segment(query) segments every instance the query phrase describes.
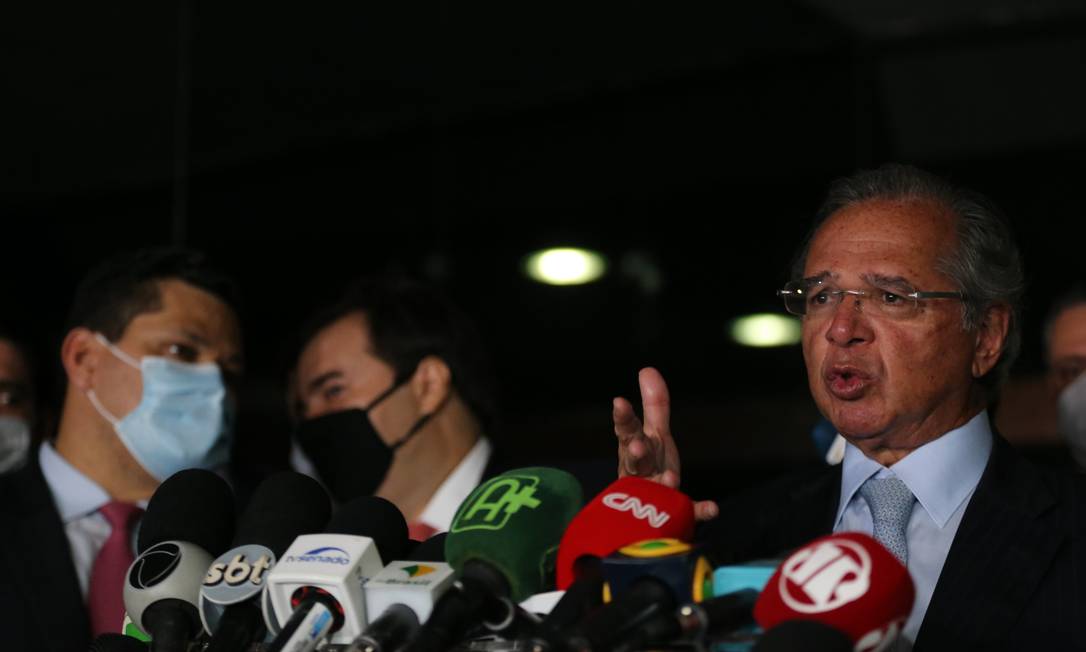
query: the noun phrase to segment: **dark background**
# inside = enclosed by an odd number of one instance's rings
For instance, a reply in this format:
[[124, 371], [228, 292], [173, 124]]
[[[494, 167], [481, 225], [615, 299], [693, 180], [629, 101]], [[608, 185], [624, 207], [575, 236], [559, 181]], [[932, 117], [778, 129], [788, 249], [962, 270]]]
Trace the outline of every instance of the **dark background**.
[[[1080, 0], [908, 1], [809, 0], [714, 4], [392, 3], [270, 6], [176, 1], [157, 3], [8, 3], [0, 12], [3, 77], [0, 271], [6, 320], [19, 322], [51, 365], [74, 283], [91, 264], [114, 252], [142, 245], [182, 243], [207, 251], [244, 285], [248, 368], [238, 445], [270, 467], [282, 462], [286, 447], [283, 387], [301, 320], [362, 273], [400, 271], [438, 283], [479, 321], [502, 383], [505, 446], [546, 457], [611, 455], [610, 398], [636, 395], [636, 370], [647, 363], [660, 367], [673, 390], [675, 430], [696, 489], [710, 490], [738, 477], [813, 460], [807, 434], [815, 418], [798, 349], [743, 350], [726, 340], [726, 323], [739, 314], [778, 307], [774, 293], [830, 179], [889, 160], [914, 163], [988, 194], [1010, 214], [1025, 254], [1030, 285], [1024, 351], [1015, 376], [1024, 387], [1041, 371], [1040, 324], [1049, 300], [1081, 272], [1086, 156], [1086, 8]], [[570, 289], [537, 286], [520, 274], [520, 258], [542, 245], [588, 245], [610, 257], [612, 274], [594, 284]]]

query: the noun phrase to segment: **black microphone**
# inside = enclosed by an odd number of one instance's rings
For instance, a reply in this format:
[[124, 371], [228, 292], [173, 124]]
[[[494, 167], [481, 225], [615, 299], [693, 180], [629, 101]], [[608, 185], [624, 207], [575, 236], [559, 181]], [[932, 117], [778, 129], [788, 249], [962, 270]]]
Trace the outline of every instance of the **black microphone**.
[[128, 570], [123, 595], [126, 611], [136, 625], [151, 638], [150, 649], [157, 652], [183, 652], [201, 630], [198, 608], [201, 583], [214, 555], [220, 554], [226, 549], [234, 530], [233, 494], [226, 482], [212, 472], [200, 469], [182, 470], [167, 478], [152, 495], [141, 523], [137, 542], [138, 556]]
[[294, 539], [300, 534], [321, 531], [329, 519], [331, 508], [330, 500], [322, 487], [313, 479], [302, 474], [288, 471], [272, 475], [259, 485], [239, 522], [232, 549], [220, 556], [209, 568], [200, 593], [201, 618], [211, 638], [205, 652], [232, 652], [243, 649], [264, 638], [267, 632], [263, 612], [266, 606], [261, 603], [261, 597], [268, 574]]
[[123, 634], [115, 633], [106, 633], [100, 635], [93, 640], [89, 648], [89, 652], [148, 652], [148, 645], [138, 639]]
[[829, 625], [815, 620], [792, 620], [783, 622], [765, 632], [753, 647], [752, 652], [852, 652], [853, 646], [849, 636]]
[[446, 561], [445, 549], [447, 532], [443, 532], [434, 535], [422, 542], [415, 545], [407, 554], [406, 561], [421, 561], [442, 562]]

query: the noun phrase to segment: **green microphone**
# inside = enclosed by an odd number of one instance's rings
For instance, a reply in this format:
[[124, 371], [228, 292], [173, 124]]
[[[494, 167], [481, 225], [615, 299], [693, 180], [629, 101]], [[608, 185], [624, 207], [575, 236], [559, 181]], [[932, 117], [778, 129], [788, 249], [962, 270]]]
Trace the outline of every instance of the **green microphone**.
[[516, 603], [551, 586], [559, 543], [568, 524], [581, 509], [583, 501], [582, 490], [577, 480], [567, 472], [545, 467], [527, 467], [506, 472], [485, 482], [475, 489], [461, 505], [453, 519], [445, 545], [446, 560], [458, 573], [457, 580], [435, 605], [430, 617], [407, 648], [411, 652], [436, 652], [449, 649], [472, 627], [482, 624], [491, 631], [506, 634], [517, 627], [529, 624]]

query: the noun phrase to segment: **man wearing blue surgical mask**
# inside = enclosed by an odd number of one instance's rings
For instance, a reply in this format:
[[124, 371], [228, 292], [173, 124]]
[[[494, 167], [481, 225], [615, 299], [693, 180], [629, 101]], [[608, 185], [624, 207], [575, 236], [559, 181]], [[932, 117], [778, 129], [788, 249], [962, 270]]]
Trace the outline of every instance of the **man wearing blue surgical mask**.
[[85, 650], [92, 635], [120, 630], [124, 609], [119, 591], [142, 507], [161, 481], [177, 470], [194, 466], [213, 467], [226, 461], [234, 381], [242, 371], [241, 338], [233, 284], [194, 252], [170, 249], [141, 251], [111, 259], [90, 273], [77, 289], [60, 355], [67, 381], [55, 439], [35, 450], [24, 470], [4, 477], [2, 519], [11, 534], [0, 541], [0, 570], [5, 580], [0, 591], [0, 621], [11, 649]]

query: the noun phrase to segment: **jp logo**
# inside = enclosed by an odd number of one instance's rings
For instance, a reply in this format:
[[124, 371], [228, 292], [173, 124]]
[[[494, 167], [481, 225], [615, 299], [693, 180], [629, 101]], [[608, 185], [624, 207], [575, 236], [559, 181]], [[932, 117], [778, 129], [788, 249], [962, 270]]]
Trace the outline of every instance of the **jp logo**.
[[506, 525], [510, 517], [522, 509], [534, 509], [542, 503], [534, 495], [539, 483], [538, 477], [522, 475], [502, 475], [491, 480], [478, 487], [460, 509], [450, 531], [454, 533], [475, 529], [500, 530]]
[[834, 610], [863, 596], [870, 586], [871, 560], [866, 550], [860, 545], [844, 538], [824, 542], [801, 549], [786, 560], [781, 570], [779, 588], [781, 598], [788, 607], [799, 613], [812, 614]]

